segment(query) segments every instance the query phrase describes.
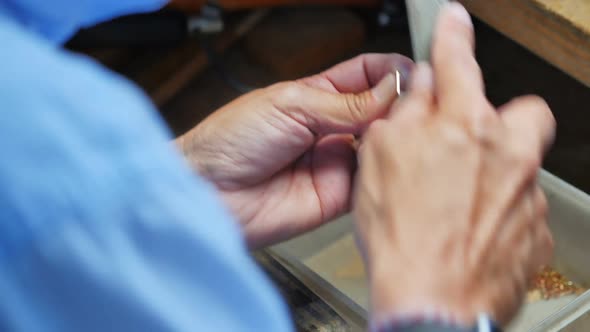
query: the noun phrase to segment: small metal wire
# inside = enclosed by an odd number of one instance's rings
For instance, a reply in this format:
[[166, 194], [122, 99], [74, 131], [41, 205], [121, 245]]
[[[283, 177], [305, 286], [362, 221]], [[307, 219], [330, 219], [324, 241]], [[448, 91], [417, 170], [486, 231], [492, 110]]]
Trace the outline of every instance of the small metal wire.
[[399, 97], [401, 94], [401, 75], [399, 71], [397, 70], [395, 71], [396, 87], [396, 92]]

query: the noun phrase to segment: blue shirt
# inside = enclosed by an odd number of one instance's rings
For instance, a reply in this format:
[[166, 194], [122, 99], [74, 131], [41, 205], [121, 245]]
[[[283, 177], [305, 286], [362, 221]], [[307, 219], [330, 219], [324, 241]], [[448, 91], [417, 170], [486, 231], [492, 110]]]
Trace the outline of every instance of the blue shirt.
[[249, 257], [237, 225], [218, 200], [213, 187], [193, 174], [170, 143], [171, 136], [152, 104], [135, 86], [85, 57], [68, 53], [59, 46], [75, 29], [116, 15], [156, 9], [163, 4], [161, 0], [0, 0], [0, 331], [286, 331], [291, 329], [285, 307], [262, 273]]

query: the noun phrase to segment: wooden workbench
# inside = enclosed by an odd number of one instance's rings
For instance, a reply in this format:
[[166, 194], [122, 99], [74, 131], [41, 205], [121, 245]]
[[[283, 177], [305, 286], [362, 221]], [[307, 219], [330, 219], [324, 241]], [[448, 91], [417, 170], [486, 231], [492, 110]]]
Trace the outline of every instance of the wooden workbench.
[[514, 40], [584, 84], [590, 87], [590, 1], [586, 0], [458, 0], [465, 5], [470, 12], [508, 37]]

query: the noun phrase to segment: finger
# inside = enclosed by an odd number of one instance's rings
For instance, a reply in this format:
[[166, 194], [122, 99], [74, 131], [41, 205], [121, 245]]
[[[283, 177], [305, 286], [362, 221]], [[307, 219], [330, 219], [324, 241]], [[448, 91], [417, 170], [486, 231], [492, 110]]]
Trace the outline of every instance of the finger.
[[525, 195], [517, 207], [520, 212], [514, 213], [510, 224], [519, 228], [515, 233], [516, 227], [506, 233], [512, 233], [510, 242], [515, 244], [518, 248], [515, 256], [517, 264], [521, 265], [524, 269], [527, 280], [533, 277], [538, 272], [541, 267], [550, 261], [552, 249], [552, 242], [551, 235], [547, 226], [547, 202], [544, 194], [541, 188], [536, 184], [532, 184], [527, 190]]
[[547, 223], [546, 219], [542, 221], [542, 226], [538, 230], [537, 234], [538, 238], [536, 242], [537, 246], [536, 252], [538, 253], [536, 265], [538, 267], [545, 265], [548, 265], [552, 261], [554, 246], [553, 236]]
[[531, 231], [530, 238], [531, 243], [530, 250], [528, 253], [528, 260], [523, 262], [529, 280], [535, 277], [542, 267], [550, 264], [552, 259], [553, 251], [553, 240], [552, 235], [547, 225], [546, 219], [542, 219], [540, 222], [536, 222], [536, 227]]
[[350, 135], [341, 134], [339, 135], [329, 135], [320, 139], [313, 150], [312, 170], [313, 184], [319, 201], [322, 214], [321, 219], [324, 223], [349, 211], [350, 207], [352, 180], [356, 167], [356, 161], [355, 152], [353, 146], [354, 137]]
[[514, 135], [514, 139], [517, 140], [530, 151], [543, 154], [553, 143], [555, 135], [556, 121], [547, 103], [541, 98], [534, 96], [518, 97], [499, 109], [500, 116], [506, 128]]
[[[282, 211], [280, 220], [273, 224], [254, 221], [247, 223], [244, 228], [250, 248], [259, 248], [287, 240], [293, 237], [312, 230], [331, 220], [335, 217], [349, 210], [350, 206], [351, 179], [352, 173], [356, 167], [352, 145], [353, 136], [349, 135], [329, 135], [319, 139], [312, 150], [308, 151], [297, 160], [294, 165], [274, 174], [273, 179], [274, 184], [289, 184], [288, 189], [283, 195], [270, 195], [268, 201], [258, 213], [264, 214], [271, 213], [268, 208]], [[229, 195], [244, 195], [239, 191], [234, 191]], [[259, 189], [252, 188], [253, 192]]]
[[547, 199], [545, 194], [542, 188], [538, 184], [534, 184], [534, 194], [533, 200], [536, 214], [535, 215], [538, 221], [546, 221], [548, 216], [549, 207]]
[[501, 237], [500, 237], [502, 245], [509, 245], [520, 249], [521, 254], [523, 254], [522, 261], [529, 257], [530, 247], [531, 247], [530, 238], [531, 232], [534, 226], [534, 221], [537, 217], [537, 210], [535, 204], [535, 188], [536, 184], [527, 186], [524, 190], [512, 204], [508, 213], [505, 217], [505, 221], [500, 230]]
[[434, 86], [434, 80], [433, 71], [431, 67], [428, 63], [418, 63], [412, 75], [408, 95], [408, 99], [413, 99], [422, 104], [422, 106], [431, 106], [434, 100], [434, 96], [433, 92]]
[[536, 216], [532, 226], [533, 246], [531, 255], [532, 255], [531, 265], [529, 269], [531, 273], [535, 273], [542, 266], [547, 264], [551, 261], [553, 250], [553, 239], [548, 224], [547, 220], [548, 205], [546, 197], [541, 187], [536, 184], [533, 201], [534, 201], [536, 212]]
[[394, 101], [397, 97], [396, 88], [396, 77], [392, 74], [388, 74], [379, 84], [372, 89], [358, 94], [347, 93], [341, 94], [328, 92], [299, 83], [291, 82], [281, 88], [279, 92], [273, 95], [275, 105], [283, 105], [279, 109], [305, 126], [314, 133], [321, 134], [344, 133], [359, 134], [373, 121], [385, 115]]
[[391, 115], [398, 121], [408, 121], [413, 120], [417, 117], [424, 117], [429, 111], [433, 109], [434, 95], [434, 79], [431, 66], [427, 63], [418, 63], [415, 68], [411, 76], [409, 90], [400, 101], [400, 103], [395, 105], [393, 111], [399, 110], [399, 112], [392, 112]]
[[402, 55], [396, 54], [376, 54], [363, 54], [352, 59], [339, 64], [319, 74], [300, 80], [304, 84], [330, 92], [349, 93], [359, 93], [372, 88], [377, 84], [388, 74], [398, 71], [400, 74], [402, 88], [405, 88], [406, 81], [413, 67], [413, 62], [408, 58]]
[[474, 56], [474, 35], [473, 26], [469, 15], [461, 4], [453, 2], [444, 7], [440, 14], [434, 35], [432, 54], [432, 59], [435, 81], [435, 89], [438, 100], [441, 104], [446, 106], [443, 110], [463, 119], [470, 113], [480, 108], [472, 108], [473, 103], [469, 102], [475, 100], [481, 101], [486, 99], [483, 93], [483, 81], [480, 69]]

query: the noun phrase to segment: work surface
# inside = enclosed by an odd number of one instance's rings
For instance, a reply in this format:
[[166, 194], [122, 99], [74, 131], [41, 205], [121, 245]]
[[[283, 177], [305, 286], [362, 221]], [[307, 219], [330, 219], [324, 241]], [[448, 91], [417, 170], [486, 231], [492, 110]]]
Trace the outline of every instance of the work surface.
[[[325, 292], [340, 301], [330, 303], [342, 303], [366, 319], [369, 311], [369, 293], [368, 282], [360, 255], [357, 250], [353, 236], [353, 223], [352, 216], [348, 215], [328, 224], [316, 231], [274, 247], [276, 252], [281, 256], [300, 261], [333, 288]], [[549, 223], [555, 242], [555, 248], [552, 266], [573, 281], [587, 288], [590, 283], [590, 268], [587, 264], [590, 245], [587, 240], [590, 230], [590, 204], [590, 197], [550, 174], [543, 172], [539, 176], [540, 184], [546, 193], [550, 207]], [[517, 318], [507, 327], [506, 331], [522, 332], [571, 331], [590, 331], [585, 313], [590, 314], [590, 290], [583, 295], [569, 295], [557, 298], [531, 302], [524, 305]], [[391, 275], [391, 283], [397, 282], [396, 275]], [[401, 274], [406, 272], [403, 268], [397, 271]], [[441, 272], [433, 269], [433, 276]], [[349, 314], [342, 317], [348, 318]], [[567, 326], [565, 330], [560, 329]]]
[[583, 0], [459, 0], [467, 7], [470, 12], [510, 38], [514, 40], [586, 85], [590, 87], [590, 1]]

